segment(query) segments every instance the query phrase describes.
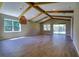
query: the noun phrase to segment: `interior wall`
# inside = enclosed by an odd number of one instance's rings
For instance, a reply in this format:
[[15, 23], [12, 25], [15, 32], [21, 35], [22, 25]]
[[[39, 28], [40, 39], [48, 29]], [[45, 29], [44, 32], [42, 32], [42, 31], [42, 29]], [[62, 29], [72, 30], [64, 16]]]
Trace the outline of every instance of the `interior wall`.
[[73, 41], [73, 20], [75, 19], [71, 18], [71, 31], [70, 36], [71, 34], [71, 38]]
[[3, 3], [4, 2], [0, 2], [0, 9], [2, 7]]
[[71, 28], [70, 30], [71, 26], [71, 22], [69, 21], [62, 20], [58, 20], [54, 19], [55, 20], [52, 20], [42, 23], [41, 27], [42, 26], [41, 30], [42, 28], [42, 34], [48, 34], [48, 33], [52, 34], [53, 31], [52, 28], [50, 32], [48, 32], [43, 30], [43, 24], [51, 24], [53, 28], [53, 24], [66, 24], [66, 32], [67, 36], [71, 36]]
[[2, 21], [1, 18], [2, 20], [2, 15], [0, 13], [0, 39], [2, 39]]
[[[27, 24], [23, 25], [21, 25], [21, 32], [4, 32], [4, 18], [15, 19], [13, 20], [18, 20], [18, 18], [16, 17], [11, 16], [2, 14], [0, 14], [0, 28], [2, 29], [0, 33], [0, 36], [3, 38], [0, 40], [5, 39], [12, 38], [24, 36], [33, 35], [38, 35], [40, 30], [40, 27], [38, 23], [28, 22]], [[2, 23], [2, 24], [1, 25], [1, 23]]]
[[39, 35], [40, 31], [40, 24], [38, 23], [31, 22], [27, 25], [31, 25], [26, 28], [30, 28], [29, 27], [31, 28], [27, 30], [29, 32], [25, 35], [33, 35], [31, 36]]
[[75, 3], [74, 15], [74, 19], [73, 30], [73, 42], [77, 50], [79, 56], [79, 3]]

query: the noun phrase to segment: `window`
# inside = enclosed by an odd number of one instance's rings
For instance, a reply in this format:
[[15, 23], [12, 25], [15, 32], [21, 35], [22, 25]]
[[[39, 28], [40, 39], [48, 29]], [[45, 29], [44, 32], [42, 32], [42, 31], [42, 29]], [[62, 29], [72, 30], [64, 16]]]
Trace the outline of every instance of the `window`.
[[18, 20], [6, 19], [4, 19], [4, 32], [21, 32], [21, 25]]
[[43, 25], [44, 31], [50, 31], [51, 29], [50, 28], [50, 24], [45, 24]]
[[54, 24], [53, 27], [54, 32], [53, 30], [54, 34], [66, 34], [66, 24]]

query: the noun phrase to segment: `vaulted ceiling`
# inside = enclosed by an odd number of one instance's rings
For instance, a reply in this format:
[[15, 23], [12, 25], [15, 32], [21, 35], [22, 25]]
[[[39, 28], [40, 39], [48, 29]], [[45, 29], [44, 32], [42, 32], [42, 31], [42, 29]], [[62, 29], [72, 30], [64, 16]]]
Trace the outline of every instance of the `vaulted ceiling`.
[[68, 19], [67, 20], [71, 18], [72, 18], [74, 10], [74, 6], [73, 8], [74, 3], [70, 2], [63, 2], [57, 3], [59, 2], [55, 3], [57, 2], [34, 2], [36, 3], [32, 2], [27, 2], [29, 3], [25, 2], [2, 2], [4, 3], [0, 3], [0, 13], [9, 15], [14, 16], [19, 18], [20, 16], [24, 16], [29, 20], [35, 22], [40, 22], [38, 23], [43, 22], [49, 19], [66, 19], [64, 20]]

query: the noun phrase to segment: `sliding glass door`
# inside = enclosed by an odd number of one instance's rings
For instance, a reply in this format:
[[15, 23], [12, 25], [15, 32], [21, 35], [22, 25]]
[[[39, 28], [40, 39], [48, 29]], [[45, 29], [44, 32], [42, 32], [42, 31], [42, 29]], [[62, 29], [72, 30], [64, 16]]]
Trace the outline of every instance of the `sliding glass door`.
[[66, 24], [54, 24], [53, 27], [53, 33], [56, 34], [66, 34]]

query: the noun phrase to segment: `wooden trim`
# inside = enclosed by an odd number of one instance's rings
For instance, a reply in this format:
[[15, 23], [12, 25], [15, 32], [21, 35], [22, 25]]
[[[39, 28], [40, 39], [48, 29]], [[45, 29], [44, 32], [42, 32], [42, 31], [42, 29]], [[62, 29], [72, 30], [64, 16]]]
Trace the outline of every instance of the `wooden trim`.
[[19, 18], [24, 15], [27, 11], [31, 9], [31, 6], [30, 6], [24, 10], [20, 15]]
[[73, 13], [75, 11], [71, 10], [54, 10], [52, 11], [47, 11], [45, 12], [52, 13]]

